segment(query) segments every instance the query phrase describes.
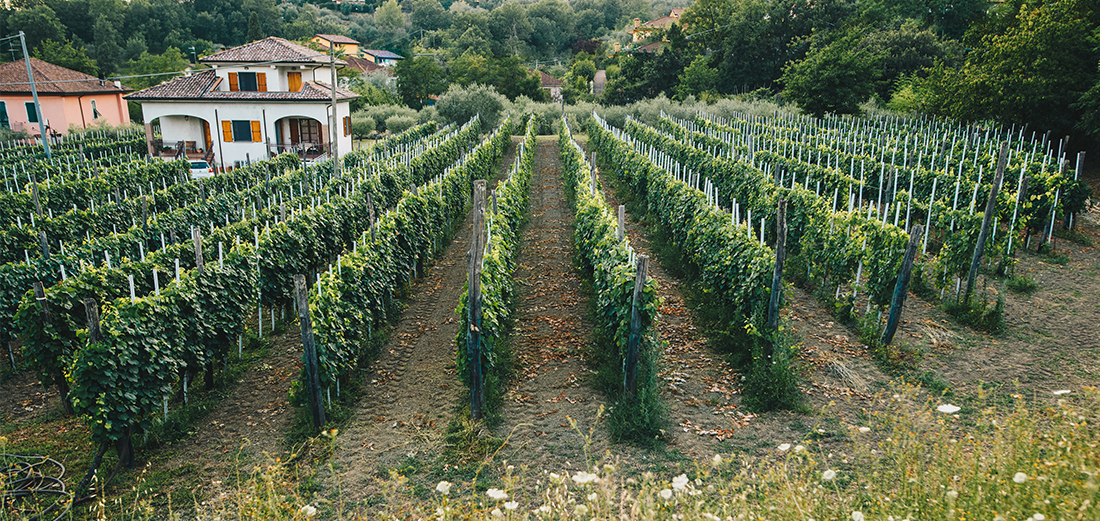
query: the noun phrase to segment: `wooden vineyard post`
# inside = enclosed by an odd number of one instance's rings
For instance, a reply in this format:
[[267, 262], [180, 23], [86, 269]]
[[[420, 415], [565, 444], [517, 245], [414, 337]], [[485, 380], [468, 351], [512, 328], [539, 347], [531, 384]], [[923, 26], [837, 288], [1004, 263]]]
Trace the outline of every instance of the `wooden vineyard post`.
[[1027, 190], [1030, 180], [1030, 176], [1026, 176], [1021, 179], [1017, 197], [1014, 208], [1012, 220], [1010, 221], [1009, 230], [1009, 239], [1006, 254], [1007, 256], [1011, 257], [1013, 252], [1013, 241], [1016, 235], [1014, 231], [1019, 208], [1022, 205], [1027, 201], [1026, 196]]
[[196, 227], [193, 230], [193, 234], [195, 261], [198, 273], [201, 276], [204, 272], [204, 265], [202, 249], [202, 233], [200, 228]]
[[[88, 344], [95, 344], [102, 340], [100, 329], [100, 325], [98, 308], [95, 299], [89, 298], [83, 301], [85, 308], [87, 318], [88, 330]], [[74, 499], [80, 499], [87, 490], [92, 478], [101, 462], [104, 455], [108, 447], [108, 443], [102, 443], [98, 448], [94, 457], [91, 465], [84, 477], [78, 485], [74, 493]]]
[[31, 191], [36, 210], [36, 214], [40, 217], [43, 215], [43, 212], [39, 197], [39, 192], [36, 179], [33, 179], [31, 185]]
[[[39, 305], [42, 323], [47, 325], [52, 323], [52, 316], [50, 312], [44, 291], [44, 284], [40, 281], [33, 282], [33, 288], [36, 300]], [[57, 384], [60, 395], [60, 400], [66, 412], [71, 415], [74, 412], [70, 401], [68, 398], [69, 388], [66, 379], [62, 370], [59, 367], [53, 375]], [[70, 354], [66, 348], [66, 355]]]
[[39, 230], [39, 237], [40, 245], [42, 256], [44, 260], [49, 260], [50, 256], [49, 247], [47, 239], [46, 232]]
[[[773, 274], [768, 312], [767, 327], [769, 331], [777, 330], [782, 290], [782, 276], [786, 253], [785, 245], [786, 239], [786, 199], [781, 197], [778, 201], [777, 218], [776, 260]], [[765, 346], [764, 353], [766, 357], [771, 357], [773, 349], [772, 343], [768, 342]]]
[[486, 180], [478, 180], [474, 182], [473, 205], [473, 221], [472, 234], [468, 259], [468, 291], [469, 329], [467, 333], [467, 355], [469, 363], [471, 399], [471, 418], [480, 419], [484, 403], [483, 374], [481, 363], [480, 340], [481, 299], [480, 276], [484, 242], [485, 196], [487, 184]]
[[995, 211], [997, 195], [1000, 189], [1007, 160], [1008, 146], [1005, 142], [1000, 150], [993, 182], [987, 201], [980, 232], [970, 266], [967, 281], [965, 296], [963, 301], [968, 303], [974, 287], [978, 270], [991, 224], [993, 212]]
[[649, 257], [643, 254], [637, 257], [636, 266], [637, 270], [636, 275], [632, 300], [632, 306], [628, 349], [625, 363], [624, 386], [627, 394], [632, 397], [637, 396], [638, 365], [641, 337], [641, 317], [638, 309], [641, 303], [641, 299], [647, 278]]
[[617, 223], [618, 221], [617, 236], [618, 240], [620, 241], [624, 240], [625, 236], [625, 205], [619, 205], [617, 212]]
[[903, 307], [907, 294], [907, 289], [910, 279], [917, 248], [925, 229], [917, 224], [910, 232], [910, 239], [904, 255], [902, 264], [894, 291], [887, 322], [881, 341], [883, 346], [888, 346], [892, 341], [899, 323]]
[[301, 336], [304, 350], [306, 370], [306, 380], [308, 400], [314, 427], [320, 429], [326, 422], [319, 379], [316, 347], [310, 318], [308, 290], [306, 284], [304, 275], [296, 273], [293, 277], [298, 315], [301, 329]]
[[142, 196], [142, 226], [145, 237], [148, 237], [148, 196]]
[[366, 200], [370, 223], [370, 235], [372, 243], [375, 239], [376, 232], [375, 217], [375, 212], [372, 200], [372, 195], [368, 192], [366, 195]]
[[597, 178], [596, 155], [594, 151], [591, 155], [590, 168], [591, 194], [595, 195], [597, 191], [597, 184], [598, 176]]

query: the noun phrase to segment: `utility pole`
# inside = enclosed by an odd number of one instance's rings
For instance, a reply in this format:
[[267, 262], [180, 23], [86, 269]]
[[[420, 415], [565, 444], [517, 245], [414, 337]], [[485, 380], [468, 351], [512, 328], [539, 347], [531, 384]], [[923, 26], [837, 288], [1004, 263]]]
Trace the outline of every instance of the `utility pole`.
[[331, 84], [332, 102], [332, 119], [330, 127], [332, 138], [331, 142], [333, 159], [333, 170], [334, 178], [339, 178], [339, 166], [338, 143], [339, 132], [337, 128], [339, 120], [337, 112], [337, 97], [336, 88], [337, 80], [335, 64], [335, 43], [330, 41], [330, 67], [332, 86]]
[[51, 158], [51, 153], [45, 128], [44, 117], [39, 100], [27, 49], [25, 39], [25, 33], [20, 30], [19, 35], [24, 59], [27, 70], [29, 83], [36, 112], [42, 141], [47, 159]]

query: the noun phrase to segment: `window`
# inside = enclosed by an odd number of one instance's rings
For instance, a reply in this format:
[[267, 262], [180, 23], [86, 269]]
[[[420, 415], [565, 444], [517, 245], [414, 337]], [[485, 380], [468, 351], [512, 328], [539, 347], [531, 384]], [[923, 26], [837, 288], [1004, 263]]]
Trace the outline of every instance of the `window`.
[[95, 120], [97, 120], [103, 115], [97, 110], [96, 106], [96, 102], [95, 100], [91, 100], [90, 104], [91, 104], [92, 113], [94, 121]]
[[26, 109], [27, 113], [28, 123], [37, 123], [39, 122], [37, 113], [34, 102], [25, 102]]
[[346, 137], [351, 134], [351, 120], [350, 116], [346, 116], [342, 118], [343, 126], [343, 135]]
[[225, 142], [258, 142], [262, 141], [261, 126], [259, 121], [240, 120], [222, 121], [222, 128]]
[[266, 73], [244, 72], [229, 72], [229, 81], [230, 91], [267, 92]]
[[5, 128], [10, 128], [10, 123], [7, 112], [6, 106], [6, 102], [0, 100], [0, 127]]
[[288, 90], [292, 92], [299, 92], [302, 87], [302, 79], [301, 72], [288, 72]]
[[256, 78], [256, 73], [251, 73], [243, 72], [237, 74], [238, 76], [239, 90], [244, 91], [256, 91], [258, 90]]

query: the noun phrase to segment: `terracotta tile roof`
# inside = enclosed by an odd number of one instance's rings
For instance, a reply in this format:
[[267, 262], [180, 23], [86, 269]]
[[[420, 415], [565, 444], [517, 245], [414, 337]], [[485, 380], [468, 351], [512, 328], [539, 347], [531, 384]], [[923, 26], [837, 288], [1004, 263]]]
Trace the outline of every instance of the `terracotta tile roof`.
[[341, 35], [319, 34], [315, 34], [315, 36], [333, 43], [338, 44], [359, 44], [360, 42], [349, 37]]
[[[328, 63], [328, 57], [325, 53], [278, 37], [273, 36], [247, 44], [224, 50], [200, 59], [200, 63], [302, 63]], [[343, 60], [336, 60], [337, 65], [347, 65]]]
[[364, 73], [368, 73], [382, 72], [389, 75], [394, 75], [393, 71], [388, 67], [382, 66], [368, 60], [354, 56], [346, 56], [345, 58], [348, 64], [348, 68], [354, 69]]
[[201, 97], [206, 92], [214, 88], [219, 80], [214, 70], [209, 70], [186, 76], [178, 77], [159, 84], [136, 92], [127, 96], [126, 99], [131, 100], [162, 99], [188, 99]]
[[[116, 87], [112, 81], [102, 81], [92, 76], [31, 57], [30, 62], [35, 81], [36, 90], [40, 94], [56, 94], [117, 93], [129, 92], [133, 89]], [[0, 65], [0, 93], [30, 93], [30, 88], [25, 61], [21, 59]]]
[[[331, 87], [327, 84], [319, 82], [304, 82], [301, 90], [297, 92], [275, 91], [264, 92], [246, 91], [223, 91], [215, 90], [220, 80], [212, 69], [188, 76], [180, 77], [129, 95], [124, 98], [132, 101], [190, 100], [247, 101], [322, 101], [331, 99]], [[357, 98], [359, 94], [337, 87], [337, 100], [343, 100]]]
[[645, 30], [666, 29], [670, 27], [673, 23], [678, 22], [685, 9], [672, 9], [670, 15], [662, 17], [642, 23], [633, 30], [628, 32], [632, 33], [639, 30]]
[[533, 71], [533, 72], [537, 72], [540, 76], [541, 86], [542, 88], [553, 87], [559, 87], [563, 85], [562, 81], [549, 75], [541, 70]]
[[656, 53], [666, 46], [667, 42], [660, 41], [656, 42], [653, 42], [637, 48], [636, 52], [652, 53]]
[[388, 59], [403, 59], [403, 57], [395, 53], [389, 51], [383, 50], [377, 50], [370, 49], [366, 50], [363, 50], [360, 52], [374, 56], [377, 58]]

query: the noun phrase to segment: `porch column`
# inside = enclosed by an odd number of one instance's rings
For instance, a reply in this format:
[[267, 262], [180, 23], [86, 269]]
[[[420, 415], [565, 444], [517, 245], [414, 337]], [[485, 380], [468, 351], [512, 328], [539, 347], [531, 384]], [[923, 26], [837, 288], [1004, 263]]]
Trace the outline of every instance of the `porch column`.
[[148, 151], [150, 157], [155, 157], [155, 147], [153, 142], [153, 138], [152, 123], [146, 122], [144, 125], [145, 135], [145, 139]]

